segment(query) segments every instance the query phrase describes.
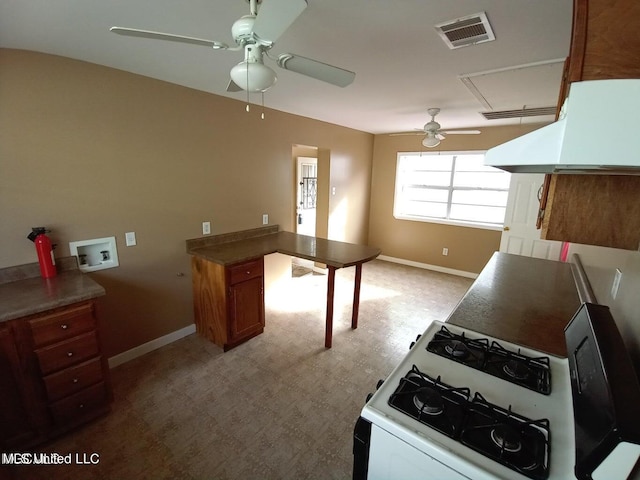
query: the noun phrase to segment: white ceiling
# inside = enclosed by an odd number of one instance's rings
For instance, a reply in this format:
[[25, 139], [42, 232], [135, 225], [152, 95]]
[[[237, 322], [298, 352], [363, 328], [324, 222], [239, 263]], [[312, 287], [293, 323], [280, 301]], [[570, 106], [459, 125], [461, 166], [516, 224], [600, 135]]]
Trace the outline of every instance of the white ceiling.
[[[486, 121], [479, 112], [487, 110], [459, 77], [468, 74], [473, 84], [495, 111], [555, 105], [560, 82], [561, 64], [548, 62], [565, 58], [569, 50], [573, 0], [308, 0], [308, 7], [282, 36], [272, 50], [276, 54], [290, 52], [354, 71], [357, 77], [352, 85], [342, 89], [277, 67], [278, 83], [266, 92], [264, 100], [267, 107], [373, 133], [401, 132], [421, 128], [428, 120], [427, 107], [439, 107], [443, 110], [437, 119], [445, 129], [517, 124], [520, 119]], [[247, 92], [229, 93], [225, 92], [231, 67], [242, 60], [243, 52], [215, 51], [205, 47], [155, 40], [119, 36], [109, 32], [111, 26], [131, 27], [210, 39], [233, 44], [230, 31], [233, 22], [250, 11], [246, 0], [0, 0], [0, 47], [39, 51], [92, 62], [244, 101]], [[495, 41], [454, 50], [447, 47], [434, 28], [434, 24], [485, 11], [496, 35]], [[551, 117], [531, 117], [527, 122], [551, 121]], [[513, 68], [543, 62], [541, 67]], [[255, 93], [250, 101], [260, 103], [260, 96]]]

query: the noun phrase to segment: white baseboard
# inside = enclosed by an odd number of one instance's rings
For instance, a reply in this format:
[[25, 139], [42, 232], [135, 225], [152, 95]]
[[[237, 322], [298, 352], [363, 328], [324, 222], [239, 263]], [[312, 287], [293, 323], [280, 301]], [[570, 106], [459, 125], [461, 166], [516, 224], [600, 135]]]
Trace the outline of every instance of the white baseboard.
[[477, 273], [468, 272], [449, 268], [440, 266], [427, 264], [383, 255], [379, 255], [377, 259], [394, 263], [398, 263], [401, 264], [435, 271], [474, 279], [478, 277]]
[[188, 326], [155, 339], [126, 351], [109, 358], [108, 361], [110, 369], [118, 366], [159, 348], [169, 344], [196, 332], [195, 323]]

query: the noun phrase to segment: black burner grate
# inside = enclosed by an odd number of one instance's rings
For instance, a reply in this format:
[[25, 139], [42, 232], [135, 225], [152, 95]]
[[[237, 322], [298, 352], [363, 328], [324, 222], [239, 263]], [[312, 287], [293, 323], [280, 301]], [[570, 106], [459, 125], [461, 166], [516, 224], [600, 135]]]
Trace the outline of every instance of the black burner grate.
[[549, 454], [550, 436], [549, 423], [547, 419], [532, 421], [515, 413], [492, 404], [487, 401], [477, 392], [467, 411], [466, 419], [461, 433], [460, 440], [463, 444], [496, 461], [530, 478], [537, 480], [543, 480], [547, 478], [549, 473]]
[[463, 333], [459, 335], [452, 332], [443, 325], [426, 347], [428, 351], [526, 388], [547, 395], [551, 393], [551, 375], [549, 357], [532, 358], [522, 354], [519, 349], [516, 353], [508, 350], [494, 340], [489, 347], [489, 340], [485, 338], [479, 339], [469, 339]]
[[434, 379], [422, 372], [414, 365], [411, 371], [401, 379], [399, 386], [389, 399], [388, 404], [400, 411], [450, 437], [455, 437], [459, 434], [465, 414], [465, 410], [471, 391], [467, 388], [455, 388], [441, 382], [440, 377]]
[[401, 379], [398, 387], [388, 400], [389, 405], [405, 414], [497, 462], [534, 480], [545, 480], [549, 473], [550, 436], [549, 421], [545, 419], [532, 421], [511, 411], [490, 403], [478, 392], [470, 402], [470, 389], [452, 387], [442, 382], [440, 377], [432, 378], [413, 365], [412, 369]]

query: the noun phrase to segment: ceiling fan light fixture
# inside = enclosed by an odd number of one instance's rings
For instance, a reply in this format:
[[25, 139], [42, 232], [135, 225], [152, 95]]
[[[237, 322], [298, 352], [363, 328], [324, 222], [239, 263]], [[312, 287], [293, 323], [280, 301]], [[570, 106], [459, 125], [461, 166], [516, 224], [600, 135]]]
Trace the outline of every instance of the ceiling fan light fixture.
[[258, 62], [249, 62], [243, 61], [233, 67], [230, 73], [231, 79], [243, 90], [251, 92], [264, 92], [276, 83], [277, 77], [275, 71], [263, 64]]
[[422, 140], [422, 145], [428, 148], [433, 148], [439, 145], [440, 143], [440, 138], [439, 140], [436, 136], [428, 135]]

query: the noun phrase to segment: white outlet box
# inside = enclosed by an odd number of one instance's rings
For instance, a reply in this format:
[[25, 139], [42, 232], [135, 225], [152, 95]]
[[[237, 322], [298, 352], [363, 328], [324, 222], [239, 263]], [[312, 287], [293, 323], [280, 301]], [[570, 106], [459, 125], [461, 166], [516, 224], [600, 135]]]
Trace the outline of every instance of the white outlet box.
[[268, 225], [269, 223], [269, 219], [268, 214], [263, 214], [262, 217], [262, 224], [264, 225]]
[[125, 234], [125, 238], [126, 246], [134, 246], [137, 244], [135, 232], [126, 232]]
[[621, 280], [622, 276], [622, 271], [618, 268], [617, 267], [613, 282], [611, 290], [611, 298], [615, 300], [617, 295]]
[[447, 256], [448, 254], [448, 247], [447, 249], [446, 247], [442, 249], [442, 254], [443, 256]]
[[208, 222], [202, 222], [202, 233], [205, 235], [209, 235], [211, 232], [211, 226], [210, 222], [206, 221]]
[[108, 237], [89, 240], [77, 241], [69, 242], [70, 254], [78, 257], [79, 269], [84, 272], [89, 272], [117, 267], [119, 264], [115, 237]]

